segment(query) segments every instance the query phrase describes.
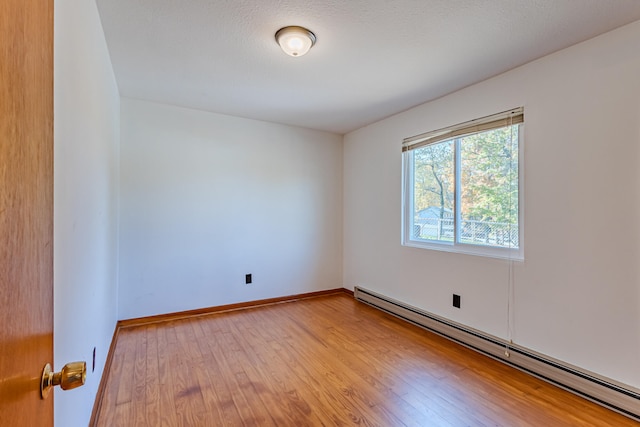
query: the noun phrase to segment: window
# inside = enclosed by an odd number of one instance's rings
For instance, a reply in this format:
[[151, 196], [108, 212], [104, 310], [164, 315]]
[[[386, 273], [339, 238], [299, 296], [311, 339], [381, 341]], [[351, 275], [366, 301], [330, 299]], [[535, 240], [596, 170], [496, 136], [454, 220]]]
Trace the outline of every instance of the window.
[[521, 222], [522, 200], [521, 158], [524, 117], [523, 109], [519, 108], [502, 113], [406, 139], [403, 143], [404, 192], [403, 203], [403, 245], [503, 258], [523, 259]]

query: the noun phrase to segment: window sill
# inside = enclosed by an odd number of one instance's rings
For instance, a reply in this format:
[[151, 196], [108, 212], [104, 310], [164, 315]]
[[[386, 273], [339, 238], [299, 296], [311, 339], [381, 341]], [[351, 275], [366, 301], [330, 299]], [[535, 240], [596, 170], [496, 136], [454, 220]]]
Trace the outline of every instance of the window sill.
[[421, 241], [410, 240], [402, 243], [403, 246], [454, 253], [500, 259], [524, 262], [524, 255], [521, 248], [513, 249], [506, 248], [488, 247], [478, 245], [464, 244], [456, 244], [443, 242]]

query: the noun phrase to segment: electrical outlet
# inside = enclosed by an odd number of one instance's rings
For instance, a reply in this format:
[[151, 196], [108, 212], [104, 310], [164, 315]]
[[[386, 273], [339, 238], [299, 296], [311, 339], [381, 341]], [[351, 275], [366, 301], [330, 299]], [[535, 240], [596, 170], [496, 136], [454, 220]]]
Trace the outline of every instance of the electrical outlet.
[[453, 306], [457, 308], [461, 308], [461, 299], [460, 295], [453, 294]]
[[245, 277], [245, 284], [251, 284], [252, 282], [252, 274], [246, 274]]

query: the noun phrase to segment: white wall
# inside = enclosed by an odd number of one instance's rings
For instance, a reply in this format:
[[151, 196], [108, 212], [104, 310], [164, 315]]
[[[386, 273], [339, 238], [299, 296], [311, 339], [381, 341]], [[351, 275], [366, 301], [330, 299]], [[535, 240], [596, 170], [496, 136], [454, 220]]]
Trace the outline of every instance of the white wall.
[[[54, 185], [54, 367], [59, 370], [65, 363], [78, 360], [87, 360], [88, 372], [85, 386], [69, 391], [56, 390], [54, 403], [55, 425], [67, 427], [87, 426], [117, 319], [117, 198], [119, 126], [119, 96], [95, 2], [82, 0], [56, 0], [54, 4]], [[92, 350], [96, 346], [96, 369], [92, 373]]]
[[[440, 99], [422, 105], [346, 135], [344, 155], [344, 287], [363, 286], [497, 336], [507, 338], [507, 303], [508, 261], [404, 247], [401, 246], [401, 142], [403, 138], [520, 106], [525, 106], [525, 183], [524, 262], [515, 264], [515, 343], [630, 385], [640, 388], [640, 136], [640, 21], [562, 51]], [[452, 293], [462, 294], [462, 309], [452, 308]]]
[[[122, 99], [120, 276], [119, 319], [125, 319], [342, 287], [342, 137], [334, 134], [128, 99]], [[253, 274], [253, 284], [245, 285], [246, 273]]]

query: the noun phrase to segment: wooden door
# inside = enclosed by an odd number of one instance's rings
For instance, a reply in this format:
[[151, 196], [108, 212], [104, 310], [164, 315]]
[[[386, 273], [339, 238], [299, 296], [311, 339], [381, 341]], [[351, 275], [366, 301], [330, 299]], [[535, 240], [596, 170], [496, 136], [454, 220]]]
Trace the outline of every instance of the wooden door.
[[0, 234], [2, 241], [0, 248], [0, 426], [53, 426], [53, 398], [41, 400], [39, 386], [43, 365], [53, 362], [53, 91], [53, 0], [0, 0]]

